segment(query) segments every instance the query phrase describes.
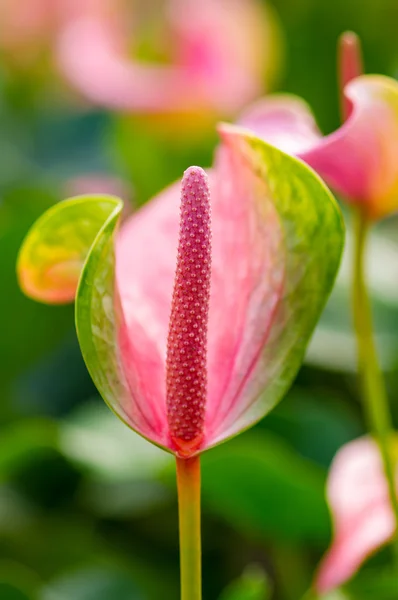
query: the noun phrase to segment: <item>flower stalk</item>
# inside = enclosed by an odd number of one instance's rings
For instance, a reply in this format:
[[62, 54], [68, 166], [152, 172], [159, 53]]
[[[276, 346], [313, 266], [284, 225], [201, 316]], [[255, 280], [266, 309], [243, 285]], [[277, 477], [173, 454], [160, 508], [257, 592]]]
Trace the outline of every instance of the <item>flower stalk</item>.
[[172, 302], [166, 360], [167, 414], [171, 439], [177, 450], [176, 457], [179, 516], [181, 600], [201, 600], [201, 543], [200, 520], [200, 456], [191, 457], [203, 440], [205, 409], [207, 394], [207, 337], [211, 271], [211, 239], [210, 194], [206, 172], [198, 167], [191, 167], [184, 172], [181, 193], [180, 225], [177, 263]]
[[200, 460], [199, 455], [188, 459], [176, 458], [179, 513], [180, 564], [181, 590], [181, 600], [201, 600], [202, 596], [201, 585], [201, 539], [200, 524], [201, 520], [200, 497]]
[[398, 560], [398, 500], [395, 488], [394, 467], [390, 444], [392, 437], [393, 427], [384, 380], [378, 361], [377, 353], [374, 339], [371, 307], [364, 274], [364, 261], [367, 235], [369, 228], [369, 221], [360, 209], [355, 213], [355, 243], [353, 273], [353, 313], [358, 352], [358, 370], [361, 384], [363, 404], [371, 430], [379, 446], [388, 488], [389, 495], [395, 521], [395, 530], [394, 543], [395, 553]]
[[[357, 342], [358, 356], [358, 371], [362, 392], [362, 399], [369, 426], [379, 446], [395, 523], [394, 547], [396, 556], [398, 561], [398, 500], [395, 488], [394, 465], [390, 446], [393, 430], [392, 421], [384, 379], [379, 364], [374, 337], [371, 305], [365, 279], [364, 268], [367, 235], [372, 221], [368, 216], [364, 207], [353, 208], [354, 216], [354, 251], [352, 301], [353, 305], [353, 319]], [[353, 32], [346, 32], [340, 37], [338, 50], [339, 58], [339, 75], [341, 90], [341, 102], [343, 122], [350, 116], [351, 108], [351, 102], [344, 96], [343, 89], [353, 79], [363, 73], [362, 51], [359, 39]]]

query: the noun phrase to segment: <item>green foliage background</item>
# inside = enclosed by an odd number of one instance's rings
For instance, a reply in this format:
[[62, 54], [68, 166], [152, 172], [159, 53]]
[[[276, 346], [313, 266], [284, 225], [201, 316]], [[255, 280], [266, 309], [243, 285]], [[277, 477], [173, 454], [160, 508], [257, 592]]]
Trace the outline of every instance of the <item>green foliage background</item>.
[[[99, 399], [83, 364], [74, 331], [72, 307], [44, 307], [25, 298], [18, 289], [15, 276], [17, 250], [30, 224], [50, 205], [66, 196], [68, 179], [94, 170], [119, 176], [131, 185], [129, 194], [137, 206], [181, 174], [189, 164], [210, 164], [215, 138], [195, 140], [164, 138], [145, 122], [96, 110], [78, 111], [60, 103], [52, 104], [37, 82], [17, 79], [0, 63], [0, 425], [0, 596], [1, 600], [173, 600], [178, 597], [178, 557], [177, 512], [173, 461], [122, 426]], [[203, 456], [203, 506], [204, 598], [228, 600], [298, 600], [307, 593], [318, 561], [330, 542], [331, 523], [323, 492], [327, 470], [337, 448], [365, 431], [355, 375], [355, 357], [349, 310], [349, 268], [345, 261], [334, 292], [319, 325], [300, 374], [287, 398], [253, 430]], [[352, 29], [362, 37], [367, 72], [380, 72], [395, 77], [398, 73], [397, 0], [334, 0], [276, 0], [272, 3], [279, 16], [286, 44], [285, 65], [276, 88], [302, 95], [312, 106], [325, 133], [338, 126], [339, 118], [335, 65], [336, 38], [343, 30]], [[397, 221], [392, 219], [376, 228], [369, 254], [370, 277], [378, 339], [396, 424], [398, 409], [398, 265]], [[398, 598], [398, 575], [385, 570], [389, 553], [386, 548], [368, 563], [346, 592], [351, 600], [393, 600]]]

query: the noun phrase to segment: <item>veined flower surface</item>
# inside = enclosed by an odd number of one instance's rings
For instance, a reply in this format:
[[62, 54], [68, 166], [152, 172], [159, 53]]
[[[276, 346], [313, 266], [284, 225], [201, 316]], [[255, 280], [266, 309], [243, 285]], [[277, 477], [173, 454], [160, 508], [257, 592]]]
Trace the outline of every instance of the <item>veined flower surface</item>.
[[[341, 215], [327, 188], [308, 167], [238, 128], [225, 125], [219, 128], [222, 139], [213, 169], [206, 174], [196, 166], [186, 170], [182, 186], [175, 183], [117, 228], [122, 203], [112, 196], [80, 197], [63, 202], [43, 215], [30, 232], [20, 253], [18, 272], [22, 288], [35, 299], [52, 302], [71, 301], [76, 296], [76, 325], [83, 356], [99, 391], [113, 410], [132, 428], [161, 447], [184, 457], [203, 451], [249, 427], [267, 413], [283, 396], [301, 363], [307, 343], [333, 283], [339, 263], [344, 237]], [[192, 270], [201, 276], [192, 277]]]

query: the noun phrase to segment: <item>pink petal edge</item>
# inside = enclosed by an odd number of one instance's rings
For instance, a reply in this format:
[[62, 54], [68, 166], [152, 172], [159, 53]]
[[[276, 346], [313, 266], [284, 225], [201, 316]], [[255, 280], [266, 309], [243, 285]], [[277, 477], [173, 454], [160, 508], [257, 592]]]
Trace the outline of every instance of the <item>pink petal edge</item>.
[[332, 134], [322, 137], [308, 106], [298, 98], [286, 96], [265, 99], [246, 111], [240, 120], [240, 124], [253, 130], [261, 137], [285, 151], [298, 156], [318, 172], [329, 185], [351, 202], [364, 205], [370, 218], [378, 218], [398, 209], [398, 82], [386, 77], [374, 75], [363, 75], [351, 81], [345, 88], [345, 95], [352, 104], [352, 111], [346, 122]]
[[391, 539], [395, 528], [393, 515], [389, 500], [387, 484], [383, 472], [382, 462], [376, 442], [368, 437], [363, 437], [347, 444], [339, 450], [332, 464], [327, 485], [327, 495], [334, 526], [334, 535], [332, 544], [321, 562], [316, 578], [315, 584], [319, 593], [326, 593], [339, 586], [352, 577], [370, 555]]

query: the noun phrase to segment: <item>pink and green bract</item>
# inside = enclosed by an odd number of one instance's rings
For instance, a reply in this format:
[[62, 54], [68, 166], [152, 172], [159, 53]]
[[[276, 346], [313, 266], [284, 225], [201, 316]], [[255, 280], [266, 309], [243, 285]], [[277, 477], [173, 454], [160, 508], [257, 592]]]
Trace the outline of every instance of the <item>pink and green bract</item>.
[[76, 300], [76, 326], [82, 353], [93, 380], [105, 401], [127, 425], [154, 443], [180, 457], [192, 456], [233, 436], [260, 420], [284, 395], [299, 368], [308, 341], [333, 284], [342, 251], [344, 233], [341, 215], [328, 189], [306, 165], [272, 147], [238, 127], [224, 125], [220, 127], [222, 143], [217, 151], [214, 167], [207, 173], [195, 166], [187, 170], [182, 183], [171, 186], [120, 225], [121, 200], [110, 196], [81, 196], [52, 207], [33, 227], [22, 246], [18, 266], [19, 282], [28, 295], [44, 302], [59, 303]]
[[344, 88], [346, 100], [351, 109], [346, 121], [339, 129], [327, 136], [322, 136], [308, 105], [298, 97], [287, 95], [271, 96], [248, 108], [240, 120], [240, 124], [250, 129], [263, 139], [300, 158], [317, 171], [326, 182], [349, 202], [361, 207], [369, 219], [377, 219], [398, 210], [398, 82], [382, 75], [362, 75], [350, 81]]

